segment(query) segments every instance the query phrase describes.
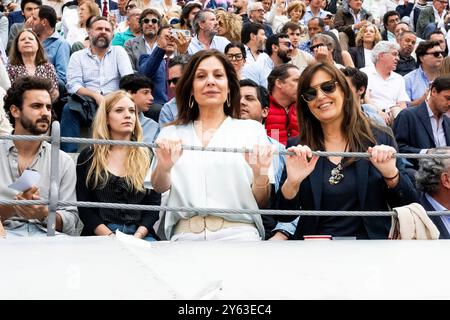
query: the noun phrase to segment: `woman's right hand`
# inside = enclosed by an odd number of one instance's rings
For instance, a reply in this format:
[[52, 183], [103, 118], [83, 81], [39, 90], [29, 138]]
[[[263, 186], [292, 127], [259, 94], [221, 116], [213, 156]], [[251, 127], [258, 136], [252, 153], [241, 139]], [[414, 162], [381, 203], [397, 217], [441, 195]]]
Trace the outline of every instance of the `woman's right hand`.
[[154, 142], [159, 146], [156, 149], [156, 155], [159, 167], [160, 167], [166, 171], [170, 171], [171, 169], [181, 156], [183, 152], [181, 139], [174, 140], [161, 138], [163, 139], [158, 139]]
[[314, 169], [319, 158], [318, 156], [313, 156], [311, 149], [307, 146], [298, 145], [289, 148], [286, 150], [295, 153], [295, 155], [286, 155], [287, 182], [293, 184], [300, 185], [303, 180], [309, 176]]

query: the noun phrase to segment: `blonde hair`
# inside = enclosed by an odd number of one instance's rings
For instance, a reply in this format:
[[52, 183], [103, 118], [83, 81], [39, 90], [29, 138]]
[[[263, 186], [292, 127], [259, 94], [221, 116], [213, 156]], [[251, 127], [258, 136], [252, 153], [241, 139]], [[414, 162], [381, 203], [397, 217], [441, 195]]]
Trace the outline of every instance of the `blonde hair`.
[[[125, 178], [127, 185], [136, 191], [144, 191], [143, 183], [148, 169], [150, 165], [151, 158], [149, 149], [142, 147], [129, 147], [129, 152], [125, 167]], [[120, 100], [126, 97], [131, 100], [131, 96], [124, 91], [120, 90], [106, 95], [103, 103], [98, 108], [93, 124], [92, 135], [94, 139], [111, 140], [110, 130], [107, 122], [108, 114], [117, 103]], [[110, 151], [111, 145], [99, 145], [95, 144], [93, 148], [92, 162], [87, 175], [86, 184], [89, 187], [96, 188], [98, 185], [100, 188], [104, 187], [109, 178], [109, 174], [107, 168], [107, 158]], [[143, 135], [142, 129], [138, 117], [137, 110], [136, 117], [135, 127], [130, 140], [141, 142]]]
[[97, 4], [92, 0], [87, 0], [81, 5], [86, 5], [88, 10], [89, 10], [89, 16], [86, 20], [82, 26], [82, 24], [81, 20], [79, 23], [79, 27], [86, 27], [86, 24], [90, 17], [94, 16], [96, 17], [100, 15], [100, 10]]
[[439, 76], [449, 76], [450, 74], [450, 56], [448, 56], [444, 58], [440, 66], [439, 71]]
[[306, 12], [306, 4], [300, 1], [292, 1], [294, 2], [290, 2], [287, 8], [287, 14], [290, 19], [290, 12], [296, 9], [300, 9], [302, 12], [301, 17], [300, 15], [300, 20], [303, 18]]
[[380, 33], [377, 27], [373, 24], [367, 24], [369, 25], [364, 25], [358, 32], [356, 36], [355, 42], [355, 46], [358, 47], [362, 47], [363, 45], [363, 40], [364, 34], [367, 28], [372, 27], [374, 30], [375, 31], [374, 38], [373, 46], [374, 46], [379, 42], [382, 40], [381, 34]]
[[216, 10], [216, 15], [218, 22], [223, 24], [223, 26], [226, 30], [223, 36], [230, 41], [234, 41], [241, 42], [242, 18], [234, 13], [227, 12], [223, 10]]

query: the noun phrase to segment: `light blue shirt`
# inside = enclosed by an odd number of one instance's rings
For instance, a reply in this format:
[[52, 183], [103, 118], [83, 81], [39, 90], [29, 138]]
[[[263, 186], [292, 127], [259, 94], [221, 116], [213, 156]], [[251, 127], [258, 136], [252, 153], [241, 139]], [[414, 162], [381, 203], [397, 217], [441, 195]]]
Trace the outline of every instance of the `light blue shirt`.
[[139, 121], [143, 131], [143, 142], [147, 142], [150, 143], [154, 142], [160, 130], [159, 124], [151, 118], [145, 117], [143, 113], [140, 113], [139, 117]]
[[[209, 47], [209, 49], [216, 49], [223, 53], [226, 46], [230, 41], [224, 37], [220, 36], [214, 36]], [[203, 44], [199, 41], [197, 36], [195, 36], [191, 41], [188, 48], [188, 53], [192, 55], [198, 52], [198, 51], [205, 50], [205, 48]]]
[[96, 92], [100, 93], [104, 95], [119, 89], [119, 81], [124, 76], [133, 73], [132, 65], [124, 48], [119, 46], [110, 46], [108, 50], [101, 60], [88, 48], [73, 53], [70, 59], [67, 71], [67, 89], [70, 94], [76, 93], [79, 89], [83, 87]]
[[247, 64], [243, 66], [242, 73], [242, 79], [250, 79], [254, 81], [259, 85], [264, 87], [267, 89], [268, 85], [267, 78], [273, 69], [274, 65], [273, 61], [267, 53], [262, 53], [257, 59], [255, 63]]
[[59, 33], [55, 31], [52, 35], [43, 42], [44, 49], [48, 59], [50, 63], [54, 65], [59, 82], [66, 84], [66, 72], [69, 61], [71, 48], [69, 43], [61, 37]]
[[327, 15], [331, 13], [320, 8], [320, 10], [317, 16], [314, 15], [312, 11], [310, 6], [307, 6], [305, 14], [302, 20], [300, 20], [300, 24], [305, 25], [307, 25], [308, 21], [313, 18], [316, 17], [322, 18], [323, 20]]
[[405, 88], [407, 93], [411, 100], [416, 100], [422, 97], [426, 90], [428, 90], [430, 82], [428, 79], [421, 66], [419, 68], [410, 72], [404, 76], [405, 82]]
[[175, 120], [177, 116], [178, 112], [177, 106], [175, 98], [172, 98], [171, 100], [164, 104], [160, 112], [159, 117], [159, 124], [161, 127], [168, 123], [169, 123]]
[[[450, 210], [450, 208], [446, 208], [443, 206], [428, 194], [426, 193], [425, 192], [425, 196], [436, 212], [437, 211], [443, 211]], [[450, 234], [450, 216], [440, 216], [441, 219], [446, 228], [449, 232]]]

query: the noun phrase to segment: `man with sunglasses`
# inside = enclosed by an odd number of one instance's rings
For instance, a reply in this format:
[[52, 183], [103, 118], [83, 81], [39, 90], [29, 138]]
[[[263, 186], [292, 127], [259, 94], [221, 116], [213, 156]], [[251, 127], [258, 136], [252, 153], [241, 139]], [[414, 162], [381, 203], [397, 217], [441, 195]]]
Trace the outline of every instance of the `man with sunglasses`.
[[428, 96], [430, 83], [439, 75], [439, 69], [443, 60], [443, 52], [438, 42], [428, 40], [420, 42], [416, 50], [416, 54], [419, 65], [419, 68], [409, 73], [404, 77], [405, 83], [406, 91], [411, 100], [410, 106], [417, 106], [424, 102], [427, 96]]
[[173, 98], [164, 104], [159, 115], [159, 121], [160, 127], [164, 125], [175, 120], [177, 116], [178, 112], [175, 96], [175, 92], [176, 86], [183, 73], [183, 68], [187, 63], [190, 57], [189, 55], [179, 55], [170, 59], [168, 65], [168, 74], [167, 83], [169, 88], [169, 92], [173, 95]]
[[130, 59], [134, 71], [137, 72], [138, 66], [139, 57], [144, 54], [151, 54], [155, 48], [156, 44], [157, 34], [160, 28], [161, 22], [161, 16], [159, 12], [155, 9], [150, 8], [144, 10], [141, 14], [139, 18], [139, 22], [141, 31], [141, 35], [129, 40], [125, 44], [125, 49]]
[[280, 33], [281, 34], [275, 34], [269, 37], [266, 42], [266, 52], [260, 55], [255, 63], [245, 65], [242, 71], [242, 79], [248, 78], [256, 82], [257, 84], [267, 88], [268, 85], [267, 78], [274, 68], [279, 65], [290, 62], [293, 48], [292, 44], [289, 39], [288, 35]]

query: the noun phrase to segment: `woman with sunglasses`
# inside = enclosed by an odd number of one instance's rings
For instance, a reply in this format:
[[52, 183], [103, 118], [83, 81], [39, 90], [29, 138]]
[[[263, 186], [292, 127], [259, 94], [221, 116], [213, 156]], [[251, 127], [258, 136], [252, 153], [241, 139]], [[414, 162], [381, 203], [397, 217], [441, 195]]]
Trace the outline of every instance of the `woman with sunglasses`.
[[[295, 155], [286, 155], [286, 169], [284, 175], [285, 179], [279, 194], [279, 207], [283, 209], [323, 210], [342, 211], [387, 211], [393, 207], [407, 205], [416, 201], [416, 192], [409, 178], [404, 171], [401, 162], [392, 157], [396, 150], [396, 144], [392, 134], [385, 129], [378, 127], [364, 116], [343, 73], [331, 65], [324, 63], [317, 63], [306, 68], [300, 78], [298, 88], [297, 112], [301, 130], [300, 135], [288, 150]], [[302, 239], [306, 235], [330, 235], [334, 237], [356, 237], [356, 239], [386, 239], [389, 232], [391, 217], [326, 216], [302, 216], [295, 235], [295, 239]], [[311, 150], [321, 150], [331, 152], [368, 152], [372, 155], [368, 158], [319, 157], [313, 155]]]
[[225, 54], [228, 58], [233, 66], [239, 80], [241, 80], [241, 75], [242, 69], [246, 61], [246, 52], [245, 48], [243, 44], [239, 42], [230, 42], [225, 48], [224, 50]]
[[[157, 193], [169, 191], [168, 206], [172, 207], [254, 209], [267, 205], [273, 173], [271, 163], [272, 151], [263, 126], [258, 122], [250, 120], [240, 120], [240, 88], [234, 68], [224, 54], [216, 50], [201, 50], [193, 56], [185, 67], [176, 89], [176, 99], [178, 107], [178, 116], [176, 120], [162, 129], [157, 140], [156, 161], [153, 165], [152, 184]], [[165, 214], [165, 233], [167, 238], [173, 241], [188, 240], [214, 240], [255, 241], [264, 238], [264, 229], [261, 216], [245, 214], [198, 213], [194, 212], [170, 211]], [[253, 153], [249, 154], [181, 150], [182, 140], [184, 145], [191, 145], [199, 147], [253, 148]]]

